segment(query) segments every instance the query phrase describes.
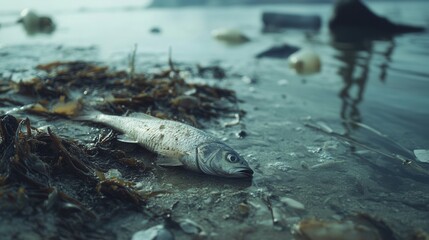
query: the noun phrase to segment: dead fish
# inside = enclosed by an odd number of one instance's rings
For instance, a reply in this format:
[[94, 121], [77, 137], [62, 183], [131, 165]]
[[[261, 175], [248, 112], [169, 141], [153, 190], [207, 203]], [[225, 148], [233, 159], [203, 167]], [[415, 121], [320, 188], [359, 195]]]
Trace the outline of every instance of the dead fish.
[[164, 120], [141, 113], [133, 114], [128, 117], [109, 115], [94, 111], [75, 119], [100, 123], [113, 128], [123, 133], [125, 137], [121, 141], [136, 143], [159, 155], [158, 165], [165, 166], [182, 166], [187, 169], [211, 175], [234, 178], [249, 177], [253, 176], [253, 171], [249, 166], [246, 160], [230, 147], [203, 131], [183, 123], [169, 120]]

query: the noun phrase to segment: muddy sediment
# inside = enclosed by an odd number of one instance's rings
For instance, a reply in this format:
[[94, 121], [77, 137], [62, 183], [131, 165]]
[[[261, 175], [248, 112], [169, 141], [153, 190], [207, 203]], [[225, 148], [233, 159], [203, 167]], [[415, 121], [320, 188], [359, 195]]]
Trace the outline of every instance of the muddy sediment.
[[[329, 135], [306, 128], [302, 117], [307, 115], [310, 107], [296, 104], [300, 100], [292, 95], [268, 97], [272, 93], [272, 79], [281, 79], [282, 73], [277, 75], [268, 68], [261, 70], [259, 82], [237, 87], [242, 81], [219, 68], [160, 63], [156, 71], [137, 73], [89, 61], [72, 60], [21, 67], [26, 69], [21, 78], [4, 74], [0, 86], [1, 129], [0, 232], [11, 239], [42, 239], [59, 237], [65, 239], [129, 239], [137, 232], [161, 225], [179, 239], [268, 239], [289, 238], [316, 239], [313, 234], [321, 229], [341, 229], [372, 237], [366, 239], [419, 239], [427, 233], [427, 184], [424, 179], [405, 173], [403, 165], [373, 153], [357, 154], [347, 143]], [[118, 142], [114, 131], [99, 125], [72, 121], [73, 117], [85, 111], [89, 107], [111, 114], [124, 115], [134, 112], [144, 112], [159, 117], [184, 122], [206, 130], [237, 146], [255, 171], [253, 180], [224, 179], [191, 172], [178, 168], [163, 168], [156, 166], [156, 156], [142, 148]], [[187, 82], [186, 75], [198, 76], [204, 80], [230, 84], [234, 91], [208, 85]], [[288, 118], [277, 112], [288, 111]], [[334, 122], [327, 122], [335, 130], [337, 126]]]

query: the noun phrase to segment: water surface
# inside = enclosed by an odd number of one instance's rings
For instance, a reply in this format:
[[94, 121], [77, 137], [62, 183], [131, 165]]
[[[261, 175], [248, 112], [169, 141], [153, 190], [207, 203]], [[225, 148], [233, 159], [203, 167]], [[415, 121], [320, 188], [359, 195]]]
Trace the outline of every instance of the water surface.
[[[249, 160], [256, 173], [251, 183], [235, 182], [192, 174], [186, 171], [158, 169], [146, 180], [151, 183], [150, 188], [168, 189], [176, 193], [159, 199], [152, 204], [168, 205], [180, 200], [177, 214], [198, 220], [214, 236], [244, 237], [289, 236], [288, 228], [273, 227], [272, 220], [261, 200], [264, 196], [291, 197], [305, 204], [306, 213], [295, 213], [280, 203], [273, 203], [283, 210], [286, 227], [306, 217], [314, 216], [326, 219], [336, 219], [358, 212], [371, 213], [382, 218], [393, 228], [399, 229], [403, 238], [418, 227], [429, 231], [427, 222], [429, 209], [420, 203], [428, 200], [427, 179], [417, 178], [400, 164], [377, 154], [355, 155], [349, 145], [325, 134], [304, 127], [309, 116], [316, 121], [323, 121], [336, 131], [355, 136], [370, 145], [388, 152], [399, 151], [394, 145], [371, 133], [342, 122], [352, 120], [366, 124], [385, 134], [392, 140], [409, 149], [429, 149], [428, 127], [429, 117], [429, 70], [427, 66], [429, 50], [429, 33], [409, 34], [386, 40], [358, 40], [347, 44], [335, 42], [326, 27], [331, 10], [330, 4], [289, 5], [215, 8], [151, 9], [119, 9], [96, 6], [91, 10], [58, 6], [36, 10], [53, 16], [58, 25], [57, 31], [51, 35], [27, 36], [19, 26], [0, 29], [0, 53], [3, 69], [19, 68], [19, 59], [12, 65], [8, 56], [35, 57], [26, 62], [29, 66], [48, 61], [75, 58], [67, 49], [51, 50], [45, 45], [82, 47], [94, 46], [88, 54], [76, 54], [76, 58], [92, 59], [123, 67], [134, 44], [138, 44], [140, 70], [144, 71], [146, 61], [165, 61], [168, 48], [172, 47], [174, 60], [179, 62], [196, 63], [218, 60], [230, 70], [230, 77], [215, 84], [235, 90], [244, 102], [240, 106], [248, 112], [241, 125], [226, 129], [220, 124], [212, 123], [208, 130], [218, 136], [224, 138]], [[322, 58], [322, 70], [320, 74], [304, 78], [296, 75], [287, 68], [286, 60], [254, 60], [254, 55], [274, 44], [287, 43], [300, 47], [312, 48]], [[324, 26], [319, 33], [307, 34], [298, 30], [289, 30], [282, 33], [261, 34], [261, 12], [271, 10], [321, 15]], [[370, 4], [371, 8], [395, 21], [429, 27], [428, 2], [377, 2]], [[232, 27], [240, 29], [253, 40], [240, 46], [227, 46], [212, 39], [209, 32], [216, 27]], [[231, 213], [242, 200], [254, 204], [251, 215], [244, 219], [231, 217]], [[7, 8], [0, 17], [1, 22], [12, 21], [21, 6]], [[305, 168], [329, 161], [337, 163], [309, 170]], [[235, 134], [243, 128], [249, 136], [239, 140]], [[37, 52], [30, 50], [40, 43], [48, 50]], [[246, 76], [255, 80], [254, 84], [245, 83], [240, 76]], [[151, 27], [160, 27], [160, 35], [148, 32]], [[227, 227], [232, 223], [236, 224], [235, 228]], [[213, 199], [222, 199], [215, 204]]]

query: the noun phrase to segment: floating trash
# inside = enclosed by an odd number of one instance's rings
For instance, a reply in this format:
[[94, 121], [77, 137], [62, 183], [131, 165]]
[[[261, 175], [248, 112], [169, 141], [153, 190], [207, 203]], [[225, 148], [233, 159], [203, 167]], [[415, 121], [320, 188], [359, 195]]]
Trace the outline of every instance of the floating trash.
[[422, 162], [429, 163], [429, 150], [427, 149], [417, 149], [413, 151], [418, 161]]
[[317, 73], [321, 71], [321, 61], [319, 55], [313, 51], [306, 49], [304, 49], [290, 55], [288, 59], [289, 67], [295, 70], [296, 73], [300, 75], [309, 75]]

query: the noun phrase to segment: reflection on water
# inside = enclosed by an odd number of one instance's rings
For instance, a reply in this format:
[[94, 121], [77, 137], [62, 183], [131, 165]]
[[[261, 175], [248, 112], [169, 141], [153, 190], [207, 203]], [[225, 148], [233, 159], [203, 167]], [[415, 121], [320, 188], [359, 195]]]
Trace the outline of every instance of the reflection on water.
[[338, 73], [342, 79], [344, 84], [339, 93], [339, 96], [342, 100], [340, 116], [347, 134], [354, 128], [359, 127], [351, 122], [362, 122], [362, 117], [358, 106], [362, 102], [370, 70], [370, 66], [376, 66], [376, 64], [371, 64], [374, 54], [378, 54], [383, 56], [382, 63], [378, 65], [380, 69], [379, 80], [383, 82], [386, 81], [388, 68], [396, 45], [392, 36], [385, 36], [382, 40], [389, 45], [383, 52], [374, 52], [374, 43], [379, 37], [365, 35], [365, 33], [359, 33], [347, 31], [332, 32], [332, 39], [331, 44], [339, 53], [334, 57], [345, 64], [338, 68]]

